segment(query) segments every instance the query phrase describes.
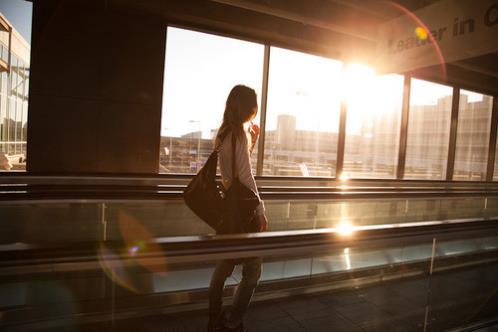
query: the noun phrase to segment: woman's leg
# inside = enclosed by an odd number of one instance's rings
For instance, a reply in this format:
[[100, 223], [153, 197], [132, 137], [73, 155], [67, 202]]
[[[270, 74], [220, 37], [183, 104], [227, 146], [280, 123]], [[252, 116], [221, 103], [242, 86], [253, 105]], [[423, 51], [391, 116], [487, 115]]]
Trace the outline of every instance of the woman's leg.
[[241, 324], [244, 315], [246, 311], [256, 287], [260, 279], [262, 259], [260, 258], [248, 258], [243, 261], [242, 279], [236, 291], [233, 303], [228, 320], [229, 327], [235, 327]]
[[209, 293], [209, 326], [214, 327], [218, 320], [221, 313], [222, 305], [222, 301], [224, 285], [227, 278], [231, 275], [233, 271], [236, 263], [231, 260], [221, 260], [217, 265], [214, 271], [210, 282]]

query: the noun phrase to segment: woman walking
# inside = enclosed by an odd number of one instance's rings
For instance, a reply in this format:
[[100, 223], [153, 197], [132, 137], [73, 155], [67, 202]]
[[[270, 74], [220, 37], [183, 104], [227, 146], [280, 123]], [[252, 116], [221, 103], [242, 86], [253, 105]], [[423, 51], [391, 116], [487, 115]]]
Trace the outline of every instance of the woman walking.
[[[260, 199], [251, 167], [250, 155], [259, 135], [259, 127], [251, 122], [256, 116], [258, 109], [256, 92], [247, 86], [237, 85], [231, 90], [227, 99], [222, 124], [218, 131], [215, 142], [215, 149], [219, 149], [219, 163], [223, 187], [228, 190], [236, 177], [245, 186], [253, 191], [259, 199], [259, 204], [256, 208], [255, 216], [250, 222], [248, 229], [252, 231], [264, 231], [268, 228], [263, 201]], [[261, 257], [240, 259], [227, 259], [218, 263], [211, 279], [209, 291], [209, 316], [208, 331], [245, 331], [243, 324], [243, 317], [259, 280], [261, 273]], [[226, 279], [231, 275], [237, 264], [242, 264], [242, 279], [236, 290], [231, 308], [222, 313], [222, 302], [223, 290]]]

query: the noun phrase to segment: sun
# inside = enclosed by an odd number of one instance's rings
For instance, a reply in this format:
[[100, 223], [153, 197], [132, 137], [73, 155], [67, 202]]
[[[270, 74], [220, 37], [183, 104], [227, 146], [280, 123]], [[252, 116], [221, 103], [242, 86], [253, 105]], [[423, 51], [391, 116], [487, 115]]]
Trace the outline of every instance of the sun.
[[398, 116], [401, 109], [403, 86], [403, 76], [394, 74], [384, 75], [377, 75], [374, 68], [361, 64], [350, 64], [344, 67], [343, 76], [343, 99], [347, 106], [347, 132], [350, 134], [359, 134], [364, 126], [372, 125], [375, 118], [381, 117]]

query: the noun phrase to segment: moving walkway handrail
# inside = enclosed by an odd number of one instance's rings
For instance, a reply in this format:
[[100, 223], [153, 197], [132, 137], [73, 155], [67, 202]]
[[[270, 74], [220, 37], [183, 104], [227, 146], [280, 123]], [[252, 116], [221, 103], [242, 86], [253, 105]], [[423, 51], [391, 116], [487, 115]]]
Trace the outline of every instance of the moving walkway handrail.
[[[0, 189], [0, 202], [35, 200], [59, 200], [63, 201], [72, 200], [106, 199], [115, 200], [144, 200], [181, 199], [185, 186], [171, 185], [157, 185], [153, 186], [145, 185], [130, 186], [114, 185], [47, 185], [1, 184]], [[422, 187], [416, 188], [410, 187], [406, 188], [388, 187], [331, 187], [327, 188], [313, 187], [268, 187], [262, 186], [258, 188], [263, 199], [342, 199], [364, 199], [379, 198], [383, 199], [400, 198], [446, 197], [471, 197], [498, 196], [498, 188], [493, 189], [471, 188], [434, 188]]]
[[[110, 200], [174, 200], [181, 199], [182, 193], [192, 176], [191, 174], [162, 175], [76, 175], [54, 176], [15, 173], [0, 176], [0, 203], [11, 202], [21, 202], [33, 200], [59, 200], [68, 201], [109, 199]], [[353, 179], [346, 181], [341, 181], [331, 178], [301, 178], [267, 176], [257, 177], [259, 191], [264, 199], [351, 199], [355, 198], [364, 199], [378, 198], [385, 199], [395, 198], [489, 196], [498, 196], [498, 182], [473, 182], [433, 181], [381, 179]]]
[[[351, 236], [342, 234], [341, 230], [333, 228], [321, 229], [210, 236], [165, 237], [152, 239], [145, 244], [146, 251], [130, 255], [123, 255], [118, 259], [138, 259], [149, 264], [166, 260], [169, 264], [202, 262], [227, 258], [291, 256], [308, 255], [318, 252], [344, 248], [385, 248], [390, 246], [416, 244], [431, 242], [434, 237], [440, 240], [456, 239], [498, 235], [498, 219], [473, 218], [475, 219], [466, 219], [369, 226], [355, 227]], [[121, 253], [128, 248], [126, 243], [117, 241], [92, 242], [63, 244], [18, 244], [0, 245], [0, 274], [9, 274], [11, 268], [20, 265], [39, 265], [88, 263], [87, 268], [98, 268], [97, 253], [100, 245]]]
[[[151, 175], [129, 174], [82, 174], [48, 175], [31, 173], [15, 172], [10, 172], [0, 174], [0, 185], [69, 185], [106, 185], [129, 186], [153, 186], [160, 185], [185, 186], [192, 178], [194, 174], [163, 174]], [[498, 181], [459, 181], [398, 179], [361, 179], [353, 178], [345, 181], [331, 177], [306, 177], [272, 176], [264, 175], [266, 176], [256, 176], [257, 184], [262, 187], [294, 187], [302, 188], [309, 187], [332, 188], [346, 186], [350, 188], [361, 187], [359, 188], [378, 187], [407, 188], [427, 187], [445, 189], [458, 188], [477, 188], [485, 190], [490, 189], [498, 189]]]

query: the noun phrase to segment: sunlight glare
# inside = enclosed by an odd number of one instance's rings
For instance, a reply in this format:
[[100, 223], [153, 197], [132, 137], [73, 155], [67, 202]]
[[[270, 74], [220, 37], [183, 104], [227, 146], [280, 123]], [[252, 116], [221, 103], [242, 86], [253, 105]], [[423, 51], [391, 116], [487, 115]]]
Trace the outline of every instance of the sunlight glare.
[[343, 97], [347, 103], [347, 134], [361, 134], [366, 138], [372, 138], [373, 134], [371, 131], [375, 119], [389, 117], [398, 116], [398, 111], [400, 110], [401, 100], [400, 100], [403, 76], [397, 75], [376, 75], [375, 70], [371, 67], [359, 64], [350, 64], [345, 68], [344, 77], [345, 84], [344, 85]]
[[341, 173], [340, 177], [339, 175], [339, 180], [344, 181], [346, 181], [350, 179], [349, 175], [346, 173]]
[[374, 69], [365, 65], [359, 64], [349, 64], [344, 70], [344, 80], [346, 84], [344, 86], [345, 89], [344, 94], [348, 102], [354, 98], [357, 98], [359, 94], [370, 90], [371, 85], [369, 84], [374, 77]]
[[342, 221], [337, 225], [336, 229], [339, 234], [343, 236], [350, 236], [352, 235], [354, 231], [354, 227], [352, 223], [346, 220], [343, 221]]

